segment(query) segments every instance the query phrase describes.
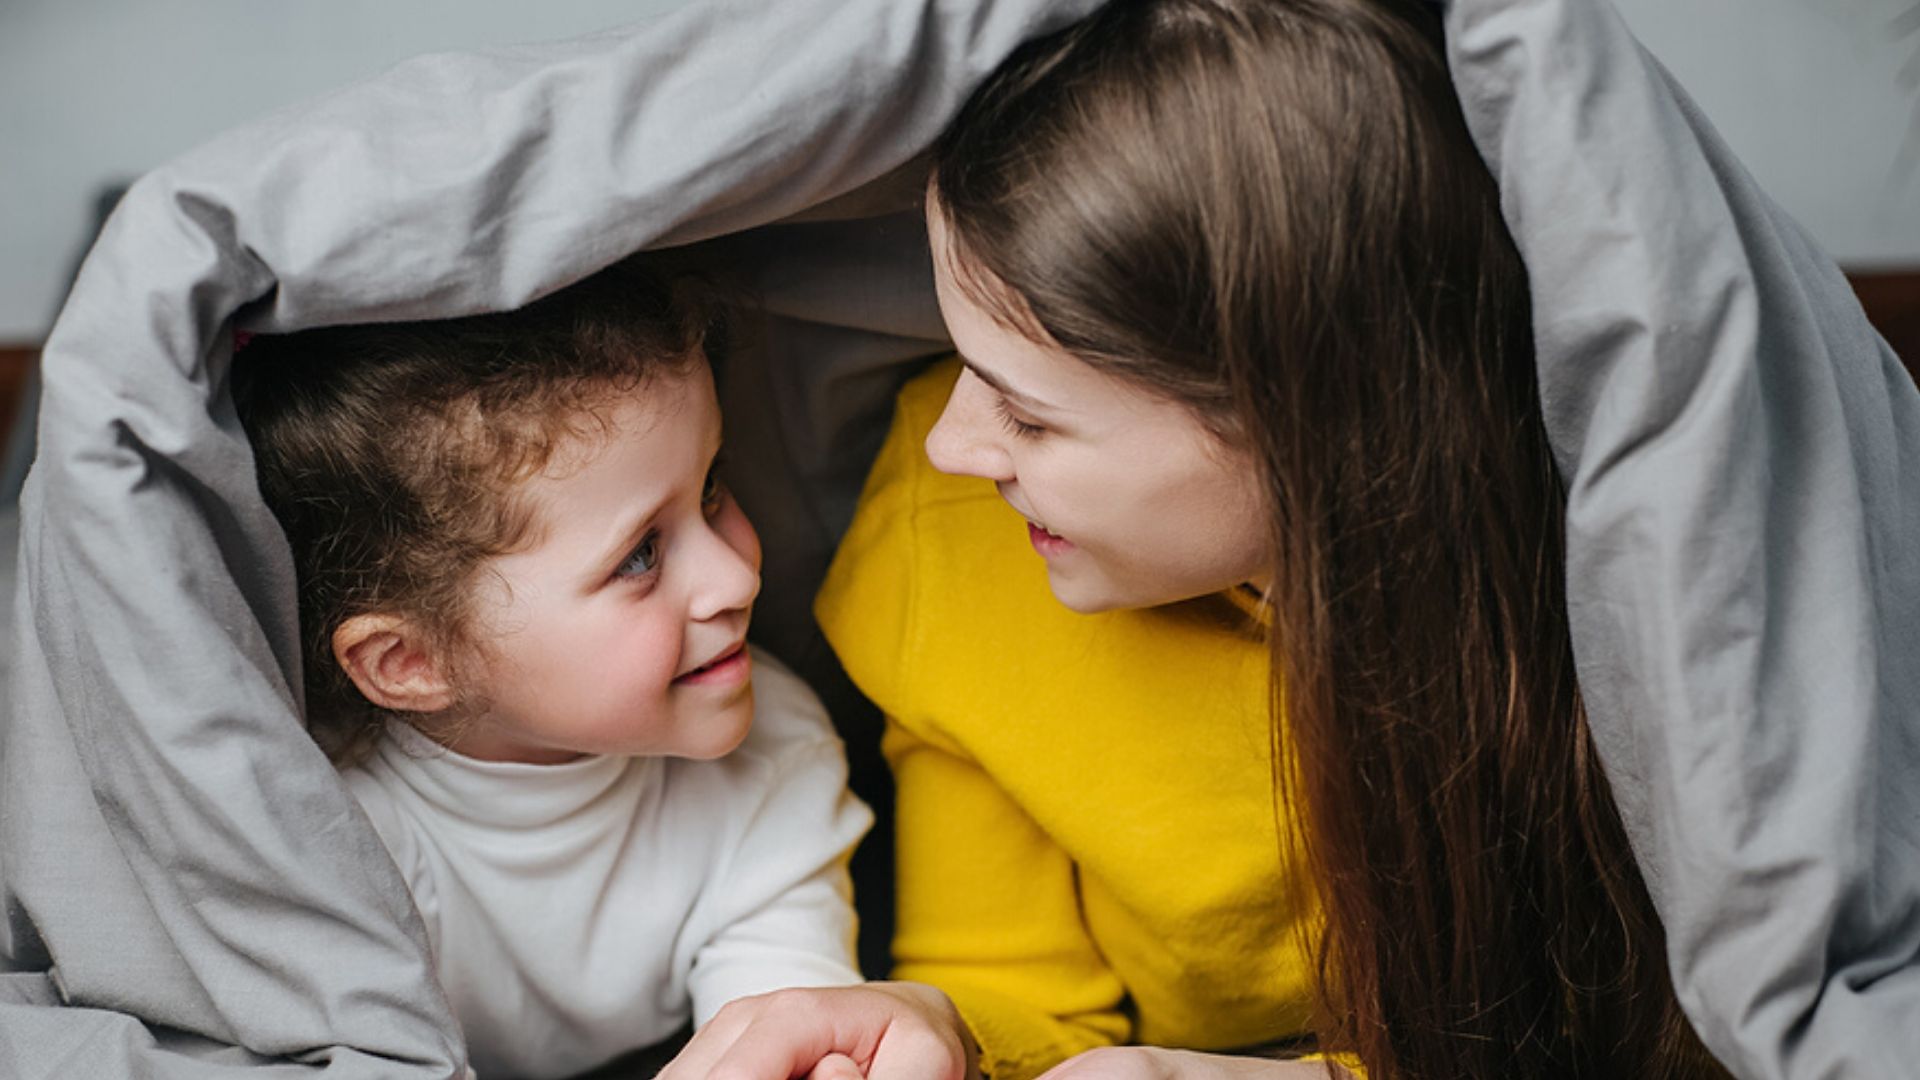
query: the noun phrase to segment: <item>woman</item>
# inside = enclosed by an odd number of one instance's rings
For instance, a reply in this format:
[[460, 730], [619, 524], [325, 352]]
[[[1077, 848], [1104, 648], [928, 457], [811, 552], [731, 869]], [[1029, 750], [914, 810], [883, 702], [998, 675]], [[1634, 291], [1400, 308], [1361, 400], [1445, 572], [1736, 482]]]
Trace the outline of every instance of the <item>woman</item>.
[[[1306, 864], [1294, 873], [1275, 844], [1263, 898], [1269, 913], [1300, 911], [1291, 882], [1310, 881], [1322, 916], [1315, 1029], [1324, 1048], [1353, 1054], [1373, 1077], [1686, 1076], [1717, 1073], [1674, 1003], [1660, 929], [1588, 737], [1571, 659], [1562, 578], [1562, 500], [1537, 401], [1526, 279], [1449, 85], [1434, 14], [1415, 2], [1166, 0], [1119, 6], [1015, 56], [970, 102], [936, 150], [927, 208], [943, 314], [966, 365], [925, 448], [940, 472], [988, 480], [1009, 505], [995, 527], [1028, 534], [1056, 599], [1079, 613], [1155, 611], [1187, 601], [1255, 602], [1267, 664], [1258, 685], [1271, 736], [1282, 838], [1297, 835]], [[821, 602], [822, 620], [853, 674], [895, 718], [890, 754], [901, 769], [901, 973], [947, 990], [994, 1076], [1031, 1074], [1049, 1062], [1017, 1045], [1023, 1036], [1063, 1054], [1110, 1037], [1216, 1049], [1296, 1035], [1303, 1013], [1286, 1007], [1285, 941], [1226, 965], [1201, 942], [1164, 944], [1175, 971], [1200, 967], [1260, 1000], [1267, 1024], [1226, 1030], [1155, 996], [1173, 983], [1116, 976], [1134, 947], [1123, 918], [1217, 919], [1252, 879], [1212, 896], [1138, 897], [1110, 884], [1100, 838], [1075, 827], [1147, 801], [1183, 808], [1205, 788], [1176, 767], [1144, 784], [1090, 760], [1030, 761], [1055, 744], [1029, 733], [1100, 722], [1037, 705], [1026, 715], [968, 677], [992, 678], [993, 663], [968, 664], [966, 635], [921, 648], [918, 620], [956, 589], [1056, 673], [1084, 643], [1022, 633], [1004, 597], [1019, 590], [990, 555], [930, 564], [928, 548], [984, 543], [946, 512], [970, 495], [884, 459]], [[978, 892], [1004, 893], [990, 858], [954, 865], [953, 845], [972, 830], [982, 851], [1013, 832], [999, 810], [949, 826], [943, 853], [921, 851], [941, 813], [974, 806], [984, 776], [1079, 873], [1087, 973], [1121, 988], [1118, 1000], [1081, 981], [1051, 1016], [1074, 1031], [1021, 1032], [991, 998], [1050, 984], [1009, 973], [1060, 946], [979, 942], [965, 873], [987, 869]], [[775, 1000], [747, 1008], [695, 1042], [688, 1064], [757, 1062], [802, 1025]], [[1325, 1068], [1142, 1050], [1075, 1059], [1060, 1074], [1257, 1072]], [[913, 1016], [933, 1033], [953, 1020], [947, 1001], [900, 986], [825, 1009], [841, 1017]], [[1215, 850], [1171, 841], [1146, 857], [1170, 879], [1202, 872]], [[1157, 750], [1219, 734], [1203, 716], [1167, 717]], [[1135, 670], [1141, 685], [1208, 687], [1211, 672]], [[848, 1050], [854, 1042], [815, 1037], [808, 1048]], [[895, 423], [914, 425], [916, 387]], [[1050, 918], [1044, 886], [1031, 918]], [[930, 746], [950, 761], [919, 767]]]

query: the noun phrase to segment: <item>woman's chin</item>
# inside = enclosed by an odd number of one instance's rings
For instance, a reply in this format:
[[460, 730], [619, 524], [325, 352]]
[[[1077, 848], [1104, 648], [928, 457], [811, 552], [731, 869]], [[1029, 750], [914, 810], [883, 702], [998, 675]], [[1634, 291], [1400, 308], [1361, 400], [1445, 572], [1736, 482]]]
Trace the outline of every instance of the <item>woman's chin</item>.
[[1066, 567], [1050, 560], [1047, 569], [1050, 590], [1058, 602], [1074, 612], [1088, 615], [1121, 610], [1138, 610], [1164, 606], [1215, 594], [1238, 585], [1239, 578], [1227, 577], [1215, 582], [1213, 575], [1185, 580], [1143, 580], [1100, 573], [1098, 567], [1090, 566], [1084, 560], [1077, 565]]
[[1085, 573], [1069, 574], [1050, 564], [1048, 570], [1049, 587], [1058, 602], [1076, 613], [1093, 614], [1142, 605], [1130, 604], [1117, 595], [1109, 582]]

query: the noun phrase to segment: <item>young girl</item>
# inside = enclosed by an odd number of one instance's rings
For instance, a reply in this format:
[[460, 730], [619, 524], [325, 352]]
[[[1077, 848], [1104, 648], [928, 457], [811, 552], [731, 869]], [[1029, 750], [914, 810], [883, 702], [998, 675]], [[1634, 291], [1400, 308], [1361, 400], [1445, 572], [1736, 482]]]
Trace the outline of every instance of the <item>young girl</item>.
[[[941, 308], [962, 365], [912, 387], [819, 603], [822, 624], [852, 676], [887, 712], [899, 790], [898, 974], [941, 991], [894, 986], [761, 999], [726, 1012], [665, 1075], [775, 1079], [807, 1065], [832, 1074], [960, 1076], [971, 1059], [930, 1036], [960, 1028], [993, 1080], [1325, 1076], [1335, 1066], [1265, 1060], [1263, 1044], [1311, 1032], [1380, 1080], [1399, 1077], [1670, 1078], [1719, 1075], [1674, 1000], [1659, 923], [1589, 738], [1572, 661], [1562, 569], [1563, 501], [1540, 412], [1526, 276], [1450, 86], [1435, 12], [1416, 0], [1146, 0], [1109, 6], [1080, 25], [1020, 51], [977, 92], [934, 150], [927, 213]], [[923, 1032], [918, 1069], [896, 1069], [908, 1031]]]
[[296, 552], [309, 728], [336, 762], [409, 883], [475, 1068], [483, 1077], [561, 1077], [661, 1041], [735, 998], [781, 987], [857, 983], [846, 859], [871, 817], [846, 791], [843, 751], [819, 702], [797, 677], [745, 642], [761, 557], [755, 532], [715, 474], [722, 429], [706, 355], [719, 345], [717, 308], [694, 286], [627, 264], [516, 312], [439, 322], [327, 329], [252, 340], [236, 360], [233, 397], [257, 456], [261, 488]]

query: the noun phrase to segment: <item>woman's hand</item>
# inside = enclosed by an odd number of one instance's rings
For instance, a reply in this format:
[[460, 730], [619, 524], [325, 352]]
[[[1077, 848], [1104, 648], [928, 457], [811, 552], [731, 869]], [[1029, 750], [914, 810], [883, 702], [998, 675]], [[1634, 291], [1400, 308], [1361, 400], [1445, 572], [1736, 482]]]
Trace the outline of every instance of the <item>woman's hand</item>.
[[1277, 1061], [1259, 1058], [1229, 1056], [1145, 1046], [1123, 1046], [1097, 1049], [1080, 1054], [1046, 1072], [1039, 1080], [1315, 1080], [1328, 1080], [1329, 1076], [1350, 1080], [1354, 1074], [1335, 1065], [1331, 1074], [1323, 1061]]
[[851, 1080], [978, 1080], [977, 1049], [950, 1001], [939, 991], [921, 984], [896, 982], [834, 988], [783, 990], [732, 1001], [722, 1008], [657, 1076], [658, 1080]]

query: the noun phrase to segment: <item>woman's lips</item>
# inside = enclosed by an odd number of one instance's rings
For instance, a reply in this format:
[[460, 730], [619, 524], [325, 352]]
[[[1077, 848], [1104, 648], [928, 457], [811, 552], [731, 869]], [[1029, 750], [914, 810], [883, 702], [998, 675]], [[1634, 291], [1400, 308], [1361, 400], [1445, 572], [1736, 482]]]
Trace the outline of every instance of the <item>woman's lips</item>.
[[1027, 523], [1030, 541], [1037, 552], [1044, 557], [1051, 557], [1072, 550], [1074, 546], [1071, 542], [1049, 531], [1030, 519]]
[[683, 686], [706, 686], [731, 684], [745, 679], [750, 670], [750, 658], [743, 643], [733, 647], [730, 651], [702, 666], [675, 678], [673, 684]]

